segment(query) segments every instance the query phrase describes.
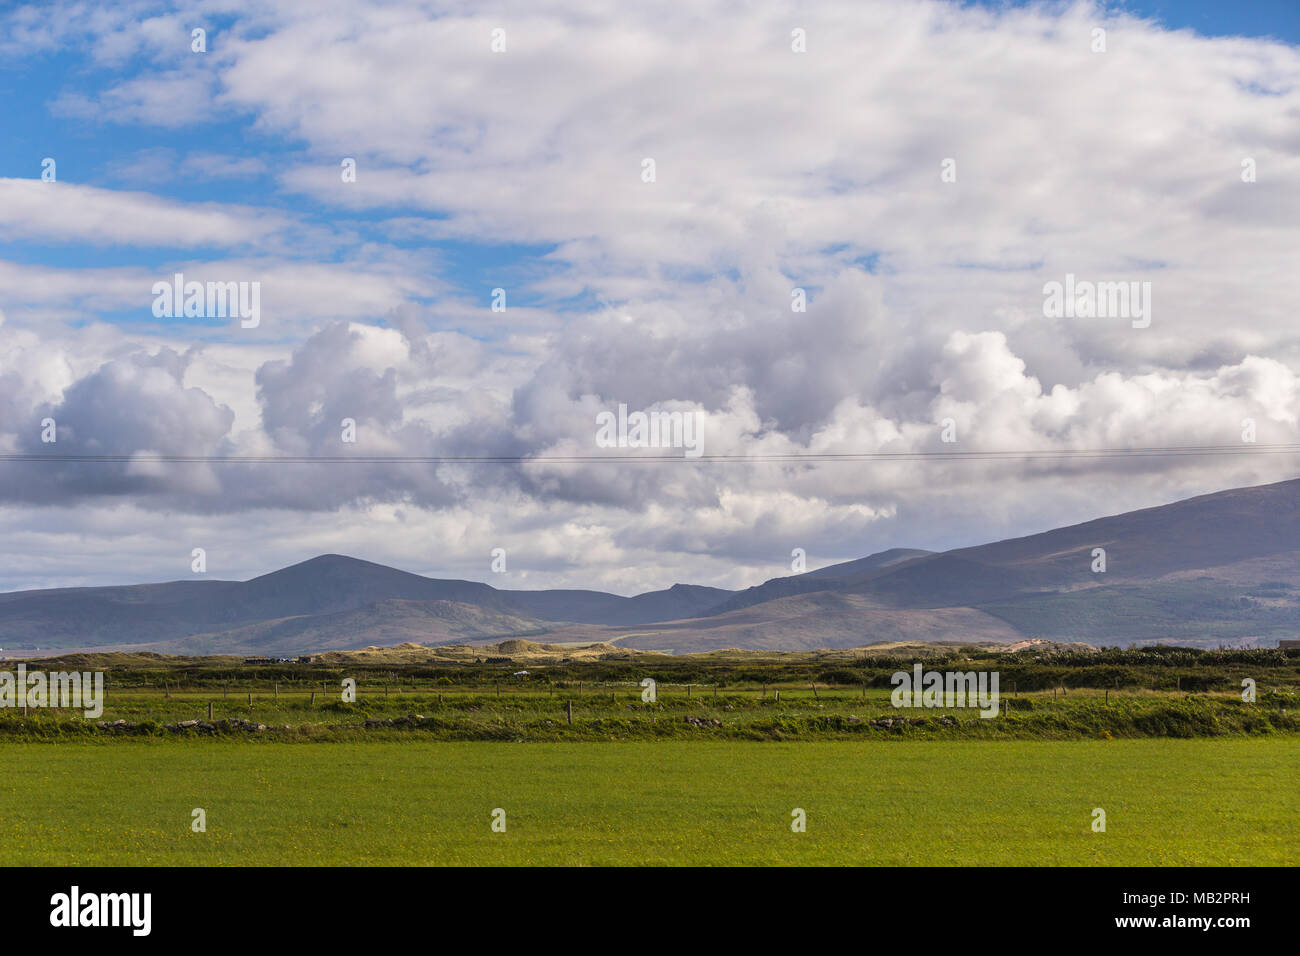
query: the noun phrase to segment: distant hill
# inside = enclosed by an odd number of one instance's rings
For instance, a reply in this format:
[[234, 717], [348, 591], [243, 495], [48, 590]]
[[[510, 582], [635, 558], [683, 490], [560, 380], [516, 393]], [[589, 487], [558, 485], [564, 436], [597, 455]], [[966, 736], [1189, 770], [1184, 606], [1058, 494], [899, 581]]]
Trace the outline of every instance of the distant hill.
[[[323, 555], [244, 582], [198, 580], [113, 587], [51, 589], [0, 594], [0, 646], [10, 651], [126, 647], [175, 653], [288, 654], [376, 646], [493, 643], [512, 637], [538, 638], [550, 643], [605, 641], [618, 646], [683, 652], [725, 648], [801, 649], [854, 647], [881, 641], [1076, 641], [1097, 645], [1162, 641], [1192, 644], [1271, 644], [1300, 633], [1300, 484], [1300, 480], [1234, 489], [1012, 539], [940, 553], [898, 548], [805, 573], [780, 577], [740, 592], [683, 584], [630, 597], [577, 589], [510, 591], [477, 582], [429, 578], [343, 555]], [[1105, 549], [1106, 572], [1093, 572], [1094, 549]]]
[[38, 590], [0, 594], [0, 646], [7, 649], [127, 646], [150, 647], [172, 653], [265, 653], [362, 646], [379, 641], [436, 643], [542, 633], [555, 622], [636, 625], [693, 616], [732, 593], [721, 589], [683, 585], [629, 597], [583, 590], [505, 591], [477, 582], [429, 578], [348, 556], [327, 554], [245, 581], [186, 581], [130, 586]]
[[572, 590], [508, 591], [501, 592], [511, 607], [545, 620], [598, 624], [628, 625], [694, 617], [729, 597], [733, 592], [711, 587], [677, 584], [668, 589], [627, 597], [594, 591]]
[[[931, 633], [947, 639], [1004, 639], [1007, 629], [1026, 639], [1085, 642], [1094, 645], [1167, 642], [1204, 646], [1265, 645], [1300, 635], [1300, 479], [1220, 492], [1018, 538], [940, 553], [897, 550], [800, 575], [778, 578], [733, 595], [696, 620], [675, 622], [627, 634], [619, 643], [633, 648], [695, 650], [724, 646], [781, 648], [846, 647]], [[1093, 573], [1093, 550], [1105, 550], [1106, 571]], [[611, 634], [583, 631], [591, 639], [611, 640]]]
[[215, 581], [188, 581], [136, 586], [39, 590], [0, 594], [0, 647], [19, 648], [25, 644], [47, 648], [167, 642], [198, 634], [213, 634], [256, 623], [312, 614], [330, 614], [359, 608], [384, 600], [453, 601], [506, 611], [510, 608], [495, 589], [481, 583], [430, 579], [363, 560], [336, 555], [325, 555], [243, 582]]
[[155, 651], [177, 654], [219, 654], [289, 656], [308, 650], [319, 651], [357, 648], [358, 635], [363, 635], [368, 645], [394, 646], [416, 639], [423, 644], [446, 644], [527, 634], [546, 634], [546, 623], [470, 604], [447, 601], [382, 600], [355, 609], [261, 621], [218, 633], [195, 635], [153, 646]]
[[701, 614], [710, 616], [740, 609], [780, 598], [826, 590], [841, 590], [855, 583], [859, 583], [899, 566], [903, 563], [934, 554], [924, 550], [896, 548], [856, 560], [829, 566], [813, 571], [771, 579], [763, 584], [735, 593], [704, 610]]
[[[617, 641], [619, 645], [642, 650], [659, 650], [686, 653], [733, 648], [800, 650], [852, 647], [877, 642], [924, 642], [952, 640], [955, 634], [973, 643], [985, 642], [1010, 643], [1022, 638], [1019, 631], [1002, 620], [973, 608], [903, 610], [875, 608], [861, 596], [835, 591], [822, 591], [779, 598], [722, 614], [685, 621], [646, 626], [621, 635], [583, 632], [585, 639]], [[564, 640], [562, 631], [547, 640]]]
[[[1038, 534], [943, 553], [898, 566], [892, 573], [863, 581], [848, 589], [878, 606], [910, 609], [969, 606], [998, 617], [1030, 638], [1118, 644], [1163, 640], [1214, 646], [1221, 642], [1256, 641], [1269, 644], [1300, 633], [1300, 479], [1204, 495], [1163, 506], [1107, 517]], [[1093, 549], [1105, 549], [1106, 572], [1093, 573]]]

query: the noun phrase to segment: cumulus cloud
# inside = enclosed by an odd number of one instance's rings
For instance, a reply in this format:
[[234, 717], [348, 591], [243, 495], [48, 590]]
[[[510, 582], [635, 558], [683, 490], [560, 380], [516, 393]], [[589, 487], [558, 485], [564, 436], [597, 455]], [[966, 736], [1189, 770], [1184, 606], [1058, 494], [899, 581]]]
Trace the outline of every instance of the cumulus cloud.
[[[140, 559], [186, 551], [167, 528], [229, 544], [241, 527], [256, 558], [229, 563], [232, 576], [331, 549], [433, 572], [482, 578], [491, 547], [511, 548], [514, 585], [581, 584], [632, 590], [686, 580], [740, 587], [783, 572], [795, 546], [815, 564], [894, 546], [948, 547], [1022, 533], [1200, 492], [1290, 476], [1284, 456], [1062, 458], [1088, 449], [1236, 444], [1249, 418], [1261, 443], [1295, 441], [1300, 344], [1292, 319], [1300, 288], [1291, 242], [1300, 195], [1300, 51], [1272, 41], [1196, 36], [1084, 3], [1004, 8], [893, 0], [746, 7], [710, 0], [679, 11], [634, 4], [508, 3], [486, 14], [418, 2], [221, 4], [232, 15], [201, 62], [190, 57], [183, 17], [147, 4], [120, 16], [69, 6], [49, 22], [15, 11], [0, 56], [16, 60], [81, 39], [97, 68], [145, 64], [93, 89], [68, 81], [51, 108], [108, 127], [196, 129], [219, 119], [291, 145], [274, 158], [166, 139], [107, 164], [108, 187], [0, 179], [0, 223], [11, 236], [51, 245], [165, 247], [168, 260], [142, 265], [0, 262], [0, 439], [7, 450], [40, 453], [39, 418], [59, 421], [59, 451], [239, 456], [597, 457], [595, 415], [619, 406], [700, 415], [706, 455], [768, 456], [759, 461], [254, 464], [5, 464], [0, 501], [48, 508], [76, 502], [102, 543], [123, 532], [104, 509], [131, 509]], [[111, 316], [147, 305], [143, 290], [172, 268], [194, 278], [262, 280], [264, 325], [247, 335]], [[1127, 315], [1079, 319], [1045, 315], [1043, 284], [1065, 279], [1151, 282], [1151, 326], [1135, 329]], [[771, 456], [944, 452], [943, 420], [955, 422], [959, 450], [1041, 453], [1014, 460], [778, 461]], [[39, 581], [58, 576], [55, 544], [75, 523], [51, 516], [49, 537], [10, 507], [0, 520], [48, 560]], [[488, 307], [495, 286], [510, 294], [504, 314]], [[357, 159], [356, 182], [341, 180], [341, 158]], [[1095, 26], [1107, 29], [1106, 53], [1089, 48]], [[807, 53], [791, 50], [792, 29], [807, 31]], [[496, 27], [507, 31], [504, 54], [488, 47]], [[342, 420], [356, 422], [357, 442], [342, 442]]]

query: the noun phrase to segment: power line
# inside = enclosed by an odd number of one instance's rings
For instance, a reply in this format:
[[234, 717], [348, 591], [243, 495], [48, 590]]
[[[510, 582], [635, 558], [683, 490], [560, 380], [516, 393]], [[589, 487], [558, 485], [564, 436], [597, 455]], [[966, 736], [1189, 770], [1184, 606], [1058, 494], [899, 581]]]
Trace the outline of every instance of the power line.
[[815, 453], [805, 452], [713, 455], [652, 454], [496, 456], [376, 456], [168, 455], [146, 454], [0, 454], [0, 462], [27, 463], [45, 462], [74, 463], [319, 464], [528, 464], [533, 463], [578, 464], [617, 462], [781, 463], [855, 461], [859, 462], [1088, 460], [1161, 457], [1209, 457], [1225, 455], [1286, 454], [1300, 453], [1300, 443], [1249, 444], [1241, 443], [1230, 445], [1198, 445], [1134, 448], [878, 452]]

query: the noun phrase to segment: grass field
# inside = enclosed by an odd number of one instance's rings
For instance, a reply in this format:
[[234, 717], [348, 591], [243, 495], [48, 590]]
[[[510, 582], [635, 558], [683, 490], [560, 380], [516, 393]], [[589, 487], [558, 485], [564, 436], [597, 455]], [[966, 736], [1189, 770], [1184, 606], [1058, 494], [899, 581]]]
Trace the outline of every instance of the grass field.
[[[341, 742], [318, 746], [216, 739], [197, 747], [149, 739], [0, 744], [7, 771], [0, 785], [0, 865], [770, 864], [1107, 865], [1292, 864], [1300, 847], [1299, 742], [1291, 735], [1263, 738], [1085, 741], [821, 741], [758, 743], [703, 740], [607, 743]], [[207, 833], [191, 832], [191, 810], [207, 811]], [[1107, 813], [1107, 832], [1092, 833], [1092, 811], [1099, 806]], [[791, 832], [791, 810], [807, 812], [807, 832]], [[506, 833], [491, 832], [492, 810], [506, 810]]]

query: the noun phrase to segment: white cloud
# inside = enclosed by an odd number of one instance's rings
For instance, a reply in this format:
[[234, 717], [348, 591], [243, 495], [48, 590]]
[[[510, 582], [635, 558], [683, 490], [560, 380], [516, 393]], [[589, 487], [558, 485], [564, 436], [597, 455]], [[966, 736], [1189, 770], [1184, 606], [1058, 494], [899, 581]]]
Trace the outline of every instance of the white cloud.
[[215, 203], [180, 203], [140, 192], [124, 192], [65, 182], [44, 182], [38, 179], [0, 179], [0, 226], [8, 238], [58, 242], [75, 241], [96, 244], [121, 244], [152, 247], [239, 246], [258, 244], [289, 227], [291, 219], [280, 213]]
[[[745, 6], [709, 0], [683, 8], [632, 4], [508, 3], [487, 14], [440, 4], [291, 3], [243, 8], [200, 64], [186, 59], [175, 18], [88, 16], [45, 27], [24, 13], [8, 21], [37, 50], [89, 35], [95, 62], [152, 64], [98, 90], [69, 83], [55, 107], [103, 122], [192, 130], [216, 116], [287, 143], [294, 152], [267, 160], [164, 144], [123, 159], [115, 181], [144, 186], [273, 175], [281, 206], [190, 202], [72, 184], [0, 179], [0, 226], [36, 242], [225, 249], [232, 257], [185, 263], [172, 251], [162, 268], [263, 281], [264, 327], [246, 338], [151, 324], [74, 334], [63, 324], [137, 305], [157, 270], [0, 264], [0, 294], [13, 361], [0, 360], [0, 396], [23, 424], [0, 435], [10, 448], [31, 440], [24, 414], [47, 402], [76, 413], [78, 397], [107, 388], [135, 431], [102, 428], [135, 452], [167, 450], [175, 418], [144, 427], [149, 400], [192, 404], [191, 446], [322, 455], [336, 444], [339, 418], [355, 417], [371, 453], [490, 455], [591, 454], [595, 412], [617, 406], [698, 409], [706, 419], [706, 454], [940, 450], [939, 420], [957, 420], [960, 449], [1043, 450], [1238, 443], [1242, 418], [1257, 420], [1260, 442], [1296, 440], [1299, 275], [1293, 265], [1300, 180], [1300, 52], [1272, 41], [1200, 38], [1082, 4], [997, 10], [898, 0]], [[1286, 458], [1244, 455], [1211, 459], [626, 465], [491, 465], [217, 468], [177, 476], [125, 474], [68, 485], [104, 544], [122, 529], [104, 516], [127, 501], [140, 528], [138, 560], [173, 551], [162, 513], [186, 515], [193, 533], [218, 541], [244, 522], [266, 560], [239, 565], [244, 574], [321, 550], [346, 550], [428, 571], [477, 577], [491, 546], [507, 546], [528, 586], [601, 583], [626, 591], [684, 580], [740, 585], [781, 573], [793, 546], [832, 560], [897, 545], [950, 547], [1290, 474]], [[513, 302], [505, 314], [488, 313], [475, 273], [462, 293], [438, 273], [449, 262], [425, 242], [554, 244], [552, 254], [502, 279]], [[1152, 282], [1152, 323], [1044, 317], [1042, 285], [1065, 277]], [[0, 521], [43, 554], [73, 523], [50, 519], [50, 537], [11, 510]], [[149, 366], [164, 346], [188, 357], [180, 379]], [[507, 29], [507, 53], [489, 52], [490, 29]], [[340, 158], [358, 159], [357, 182], [340, 181]], [[790, 51], [792, 27], [808, 30], [808, 53]], [[1088, 48], [1096, 24], [1108, 28], [1106, 54]], [[790, 311], [792, 287], [807, 289], [808, 312]], [[656, 159], [657, 182], [640, 181], [642, 158]], [[1256, 161], [1258, 182], [1241, 182], [1242, 159]], [[957, 182], [942, 182], [941, 161], [956, 159]], [[205, 352], [184, 352], [197, 337], [221, 339]], [[385, 242], [362, 240], [378, 219]]]

